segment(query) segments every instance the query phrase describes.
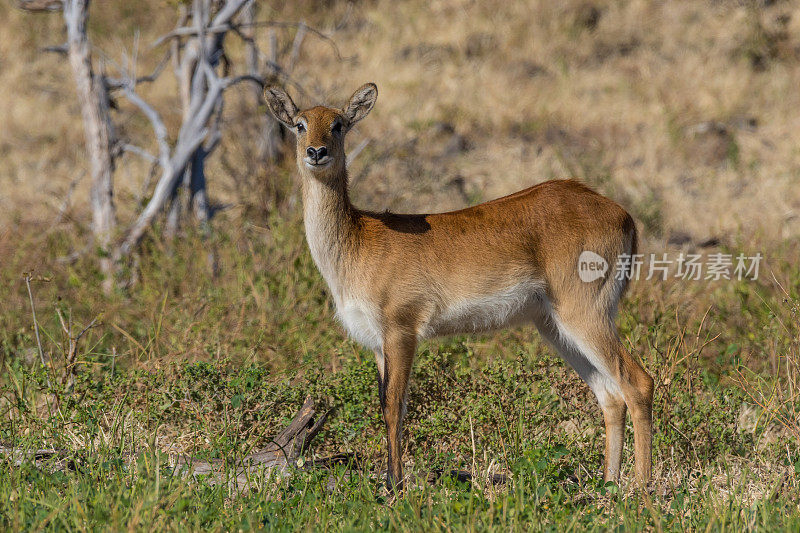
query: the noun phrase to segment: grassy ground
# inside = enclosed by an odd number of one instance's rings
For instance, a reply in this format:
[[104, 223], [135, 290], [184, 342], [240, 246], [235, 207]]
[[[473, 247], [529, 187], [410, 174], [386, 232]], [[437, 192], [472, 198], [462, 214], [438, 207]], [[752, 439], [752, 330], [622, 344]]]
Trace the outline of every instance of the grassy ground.
[[[479, 473], [472, 486], [445, 479], [435, 484], [414, 484], [390, 506], [381, 478], [386, 454], [371, 354], [344, 337], [304, 243], [291, 161], [247, 175], [246, 146], [254, 105], [231, 95], [226, 118], [232, 132], [208, 167], [212, 198], [235, 206], [216, 216], [210, 241], [188, 230], [174, 241], [147, 238], [130, 288], [106, 296], [91, 253], [69, 263], [57, 259], [85, 247], [88, 221], [79, 116], [63, 61], [36, 51], [59, 35], [55, 17], [28, 15], [0, 6], [0, 83], [4, 121], [0, 144], [0, 445], [20, 449], [63, 448], [67, 455], [49, 463], [0, 466], [0, 527], [7, 529], [397, 529], [507, 529], [796, 530], [800, 527], [800, 336], [799, 164], [797, 142], [798, 22], [793, 3], [516, 2], [488, 8], [481, 3], [447, 0], [432, 3], [379, 1], [360, 4], [272, 3], [261, 14], [281, 20], [307, 19], [334, 35], [347, 61], [338, 61], [327, 44], [309, 40], [295, 74], [309, 83], [308, 101], [340, 99], [369, 78], [381, 87], [378, 106], [350, 142], [371, 141], [352, 168], [356, 202], [375, 208], [435, 210], [464, 206], [553, 177], [579, 176], [624, 205], [636, 217], [645, 253], [716, 252], [765, 255], [758, 281], [638, 280], [625, 298], [618, 321], [624, 341], [656, 378], [653, 486], [646, 494], [633, 487], [630, 430], [621, 486], [603, 485], [600, 476], [603, 446], [602, 417], [589, 391], [530, 328], [425, 343], [415, 364], [406, 429], [406, 470], [420, 476], [437, 469], [465, 469]], [[308, 394], [333, 413], [310, 453], [354, 452], [364, 459], [357, 467], [297, 473], [281, 480], [257, 478], [245, 493], [176, 475], [167, 460], [170, 453], [235, 460], [260, 447], [286, 424]], [[113, 57], [130, 48], [136, 28], [145, 43], [172, 25], [171, 7], [159, 4], [154, 17], [107, 2], [95, 2], [92, 25], [97, 45]], [[128, 217], [147, 170], [127, 158], [117, 173], [120, 219]], [[77, 333], [97, 317], [78, 345], [77, 380], [72, 388], [64, 383], [67, 346], [58, 311]], [[147, 124], [122, 102], [116, 116], [134, 141], [146, 140]], [[169, 84], [142, 90], [161, 107], [170, 128], [178, 127]], [[41, 363], [24, 274], [29, 271], [45, 365]], [[486, 473], [508, 473], [505, 487], [485, 483]], [[213, 250], [219, 269], [212, 275], [206, 251]], [[158, 58], [142, 57], [142, 70]]]
[[[39, 365], [26, 288], [17, 274], [0, 296], [8, 305], [2, 317], [3, 382], [1, 439], [4, 445], [22, 449], [53, 448], [69, 450], [81, 466], [78, 471], [63, 470], [64, 457], [47, 465], [2, 468], [0, 515], [6, 527], [123, 528], [246, 528], [259, 526], [297, 529], [333, 526], [358, 528], [595, 529], [645, 527], [657, 529], [796, 529], [800, 523], [797, 437], [775, 419], [775, 410], [759, 408], [736, 377], [742, 369], [751, 384], [760, 376], [770, 388], [787, 382], [771, 373], [765, 352], [776, 350], [782, 366], [794, 349], [791, 310], [775, 288], [745, 282], [707, 283], [696, 292], [713, 292], [713, 310], [698, 309], [684, 288], [655, 282], [636, 283], [619, 319], [622, 334], [656, 378], [654, 483], [650, 494], [640, 494], [632, 484], [631, 434], [628, 439], [622, 486], [606, 486], [601, 482], [602, 417], [586, 387], [528, 328], [480, 338], [456, 338], [425, 344], [415, 365], [407, 426], [406, 469], [420, 476], [437, 469], [466, 469], [480, 473], [473, 486], [449, 480], [412, 487], [390, 507], [381, 481], [385, 446], [374, 381], [373, 355], [342, 337], [294, 218], [265, 220], [269, 233], [256, 226], [238, 231], [238, 239], [217, 235], [213, 241], [223, 267], [221, 277], [212, 278], [192, 235], [169, 246], [151, 242], [136, 289], [106, 298], [97, 294], [97, 279], [89, 263], [49, 271], [50, 281], [31, 282], [47, 365]], [[334, 412], [312, 451], [316, 457], [347, 450], [365, 458], [358, 470], [299, 472], [283, 480], [257, 479], [258, 492], [191, 481], [174, 473], [167, 460], [169, 452], [236, 461], [276, 434], [308, 395]], [[98, 314], [102, 325], [90, 330], [80, 344], [78, 379], [72, 391], [61, 385], [65, 339], [55, 309], [73, 318], [76, 332]], [[796, 262], [775, 273], [795, 288], [800, 280]], [[496, 488], [483, 481], [488, 472], [510, 473], [508, 485]], [[22, 272], [30, 256], [12, 254], [5, 273]], [[65, 246], [60, 238], [48, 246]]]

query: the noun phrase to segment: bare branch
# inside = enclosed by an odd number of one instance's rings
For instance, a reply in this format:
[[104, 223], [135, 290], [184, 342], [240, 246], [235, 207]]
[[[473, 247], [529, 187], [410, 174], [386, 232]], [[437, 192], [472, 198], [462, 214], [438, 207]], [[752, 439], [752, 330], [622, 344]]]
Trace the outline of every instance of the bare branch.
[[150, 170], [147, 175], [140, 188], [140, 191], [135, 195], [136, 207], [136, 213], [140, 210], [143, 204], [143, 200], [146, 194], [150, 187], [152, 181], [155, 176], [156, 171], [159, 166], [158, 162], [156, 160], [151, 166]]
[[221, 79], [220, 82], [223, 88], [226, 89], [232, 86], [244, 81], [248, 81], [253, 83], [257, 85], [262, 89], [265, 87], [266, 83], [263, 77], [247, 74], [233, 77], [225, 78]]
[[172, 49], [168, 49], [154, 69], [151, 74], [144, 76], [138, 77], [132, 80], [130, 79], [116, 78], [105, 76], [105, 85], [110, 90], [119, 89], [133, 82], [134, 86], [144, 83], [151, 83], [156, 81], [168, 63], [172, 54]]
[[63, 4], [62, 0], [17, 0], [17, 8], [27, 11], [34, 12], [51, 12], [63, 9]]
[[138, 146], [128, 143], [124, 143], [120, 145], [120, 149], [125, 152], [131, 153], [139, 156], [148, 161], [152, 163], [158, 163], [158, 158], [146, 150]]
[[[196, 36], [198, 32], [196, 27], [183, 26], [175, 29], [170, 32], [159, 37], [151, 44], [151, 48], [156, 48], [168, 40], [180, 37], [189, 36]], [[210, 34], [224, 33], [232, 29], [230, 25], [226, 24], [218, 27], [210, 27], [205, 29], [205, 33]]]
[[159, 163], [163, 168], [169, 165], [170, 151], [167, 137], [168, 133], [165, 125], [158, 112], [138, 95], [129, 84], [123, 88], [124, 93], [131, 103], [138, 107], [151, 123], [153, 129], [155, 134], [157, 143], [159, 147], [159, 155], [158, 159]]
[[73, 180], [72, 179], [65, 194], [54, 223], [53, 226], [60, 224], [63, 220], [69, 208], [73, 194], [79, 182], [85, 175], [85, 171], [80, 171]]
[[[225, 33], [231, 30], [231, 26], [229, 22], [249, 0], [236, 0], [227, 3], [217, 14], [208, 26], [203, 28], [203, 33], [210, 34], [216, 34]], [[198, 28], [194, 26], [179, 27], [168, 33], [156, 39], [151, 46], [154, 48], [168, 40], [176, 37], [187, 36], [194, 36], [198, 35]]]
[[201, 146], [210, 131], [206, 125], [217, 104], [224, 87], [212, 70], [209, 79], [209, 87], [204, 100], [197, 105], [192, 106], [198, 110], [191, 115], [191, 119], [182, 126], [177, 143], [168, 164], [162, 166], [162, 175], [150, 200], [145, 208], [131, 227], [120, 248], [122, 255], [128, 255], [139, 242], [157, 214], [161, 211], [168, 200], [173, 189], [195, 151]]
[[208, 132], [205, 127], [198, 131], [193, 131], [178, 143], [168, 166], [162, 168], [162, 173], [152, 197], [137, 219], [131, 226], [120, 247], [121, 256], [129, 255], [133, 249], [139, 242], [157, 214], [161, 211], [169, 198], [177, 180], [181, 177], [186, 166], [193, 153], [202, 143]]
[[177, 144], [171, 154], [167, 140], [167, 130], [159, 114], [137, 94], [129, 84], [123, 90], [129, 100], [145, 114], [152, 124], [159, 146], [159, 164], [163, 170], [152, 197], [129, 230], [120, 248], [122, 256], [128, 255], [137, 244], [155, 217], [165, 206], [194, 153], [208, 136], [209, 132], [207, 124], [218, 102], [224, 87], [209, 65], [204, 63], [205, 76], [208, 82], [208, 90], [204, 98], [192, 102], [192, 109], [179, 132]]
[[365, 148], [369, 144], [370, 140], [369, 139], [365, 139], [358, 145], [347, 155], [346, 162], [348, 166], [352, 163]]
[[67, 337], [68, 346], [65, 352], [65, 370], [63, 382], [67, 387], [69, 391], [74, 387], [76, 374], [77, 362], [77, 350], [79, 341], [87, 331], [96, 326], [100, 316], [94, 318], [80, 333], [74, 335], [72, 329], [72, 318], [71, 313], [68, 321], [65, 320], [60, 309], [56, 307], [56, 311], [63, 330]]
[[352, 57], [346, 57], [342, 56], [338, 46], [334, 39], [314, 27], [309, 25], [304, 22], [290, 22], [268, 21], [262, 21], [253, 23], [257, 27], [290, 28], [298, 28], [302, 25], [307, 33], [310, 33], [328, 44], [332, 49], [338, 61], [349, 61], [353, 59]]
[[41, 50], [44, 52], [55, 53], [66, 56], [68, 53], [68, 45], [65, 43], [61, 45], [56, 45], [44, 47]]
[[288, 61], [288, 66], [287, 68], [288, 72], [292, 72], [296, 63], [307, 31], [307, 27], [305, 23], [301, 22], [297, 29]]
[[[266, 68], [262, 67], [259, 59], [264, 55], [259, 48], [255, 38], [255, 28], [252, 24], [256, 16], [256, 4], [253, 2], [244, 7], [238, 20], [242, 27], [235, 26], [233, 30], [242, 40], [245, 46], [245, 61], [246, 71], [249, 75], [260, 78], [263, 83], [251, 83], [250, 92], [255, 103], [263, 103], [263, 89], [266, 82]], [[254, 136], [257, 153], [256, 165], [263, 166], [279, 158], [281, 154], [281, 145], [280, 141], [283, 133], [277, 121], [269, 113], [265, 113], [256, 119], [260, 126], [258, 134]], [[271, 28], [267, 30], [270, 53], [269, 59], [277, 64], [277, 39], [275, 30]], [[254, 170], [251, 162], [248, 174], [252, 174]], [[273, 73], [272, 77], [276, 77]]]
[[211, 27], [220, 26], [229, 22], [249, 0], [229, 0], [221, 10], [216, 15], [210, 25]]
[[67, 335], [71, 337], [71, 331], [69, 327], [67, 325], [63, 317], [63, 315], [60, 309], [61, 308], [56, 307], [56, 312], [60, 322], [62, 326], [62, 329]]
[[97, 323], [100, 317], [98, 316], [93, 319], [75, 338], [76, 342], [80, 340], [87, 331], [99, 325]]
[[[183, 44], [180, 39], [174, 39], [171, 43], [171, 56], [173, 64], [173, 69], [176, 79], [180, 79], [181, 59], [181, 53], [183, 49]], [[188, 11], [185, 5], [181, 4], [179, 8], [178, 20], [175, 27], [181, 27], [185, 25], [189, 16]]]
[[[256, 27], [291, 28], [298, 28], [303, 27], [304, 31], [313, 35], [330, 45], [338, 61], [347, 61], [352, 60], [352, 57], [346, 57], [342, 56], [339, 48], [334, 39], [315, 28], [303, 22], [259, 21], [250, 23], [224, 24], [214, 25], [205, 29], [205, 34], [215, 34], [233, 31], [237, 28]], [[198, 35], [195, 27], [183, 26], [174, 30], [157, 38], [150, 47], [154, 48], [171, 39], [186, 36]]]

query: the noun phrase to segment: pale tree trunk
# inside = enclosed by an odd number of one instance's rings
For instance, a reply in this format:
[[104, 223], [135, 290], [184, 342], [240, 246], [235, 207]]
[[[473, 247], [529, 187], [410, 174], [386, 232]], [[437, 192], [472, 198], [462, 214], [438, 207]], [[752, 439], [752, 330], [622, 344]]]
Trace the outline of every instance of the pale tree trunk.
[[[174, 58], [178, 63], [175, 69], [175, 74], [181, 99], [182, 115], [182, 123], [187, 124], [191, 118], [191, 86], [193, 75], [196, 69], [198, 60], [198, 42], [197, 38], [191, 38], [187, 44], [183, 46], [183, 54], [181, 58], [181, 45], [175, 39]], [[179, 228], [188, 190], [189, 190], [191, 177], [190, 168], [186, 167], [182, 180], [177, 181], [171, 193], [169, 209], [167, 215], [165, 233], [167, 237], [171, 238], [175, 236]], [[185, 6], [181, 6], [182, 11], [180, 27], [185, 24], [187, 18]]]
[[[197, 39], [190, 39], [187, 44], [182, 44], [179, 39], [174, 39], [171, 44], [171, 53], [174, 66], [174, 73], [181, 101], [182, 117], [182, 123], [186, 124], [190, 120], [191, 92], [191, 80], [197, 61]], [[170, 195], [169, 205], [166, 218], [165, 237], [170, 238], [175, 237], [178, 231], [183, 210], [183, 199], [181, 192], [189, 189], [189, 172], [188, 167], [184, 172], [184, 177], [176, 183]], [[189, 19], [189, 13], [186, 5], [180, 5], [179, 10], [179, 20], [176, 26], [178, 28], [183, 27]]]
[[205, 171], [205, 161], [210, 151], [201, 145], [195, 152], [191, 163], [190, 180], [190, 204], [197, 221], [202, 225], [206, 224], [210, 217], [210, 208], [207, 195]]
[[84, 125], [86, 146], [90, 164], [91, 182], [92, 229], [101, 256], [100, 261], [101, 270], [105, 276], [104, 286], [107, 291], [114, 286], [114, 260], [112, 248], [112, 241], [115, 229], [115, 208], [113, 198], [113, 179], [114, 163], [111, 151], [113, 135], [109, 112], [107, 91], [102, 76], [95, 75], [92, 68], [90, 46], [87, 35], [86, 25], [89, 0], [66, 0], [62, 6], [67, 29], [67, 45], [68, 57], [72, 70]]
[[[193, 17], [198, 33], [196, 37], [199, 43], [198, 50], [199, 57], [191, 81], [191, 101], [202, 101], [206, 99], [210, 88], [210, 81], [206, 75], [199, 72], [204, 64], [209, 65], [211, 69], [216, 69], [220, 62], [223, 51], [222, 46], [224, 37], [223, 33], [206, 35], [205, 31], [210, 24], [212, 0], [194, 0], [193, 7]], [[205, 143], [198, 146], [193, 155], [189, 172], [189, 194], [188, 207], [194, 213], [196, 221], [200, 223], [204, 234], [207, 230], [206, 225], [211, 215], [206, 186], [205, 169], [205, 160], [219, 140], [218, 122], [221, 117], [223, 101], [221, 95], [218, 100], [212, 120], [217, 122]], [[241, 8], [242, 2], [231, 15], [232, 18]]]
[[[183, 102], [189, 101], [175, 146], [170, 149], [166, 137], [166, 129], [158, 113], [135, 93], [133, 83], [121, 88], [130, 101], [145, 113], [157, 132], [162, 173], [150, 200], [129, 229], [120, 247], [120, 254], [123, 258], [131, 253], [157, 215], [161, 213], [185, 181], [188, 170], [189, 194], [195, 188], [189, 203], [201, 223], [209, 219], [210, 213], [205, 186], [204, 161], [220, 141], [222, 94], [228, 87], [245, 80], [263, 84], [250, 76], [219, 77], [215, 69], [222, 51], [223, 32], [208, 32], [208, 28], [219, 28], [229, 24], [248, 0], [229, 0], [222, 4], [213, 19], [209, 20], [210, 3], [206, 0], [194, 0], [192, 12], [193, 28], [181, 28], [185, 30], [193, 30], [186, 49], [192, 56], [188, 63], [186, 57], [175, 62], [182, 72], [179, 83]], [[197, 41], [197, 54], [191, 51], [191, 41]], [[187, 96], [185, 80], [190, 82]], [[192, 183], [192, 171], [197, 173]]]
[[[194, 0], [192, 10], [193, 23], [198, 33], [190, 38], [184, 46], [183, 54], [175, 71], [180, 91], [184, 124], [190, 120], [193, 106], [207, 97], [209, 86], [204, 73], [198, 71], [206, 63], [214, 70], [218, 64], [218, 57], [221, 53], [222, 35], [205, 36], [204, 29], [209, 26], [211, 4], [210, 0]], [[171, 238], [176, 235], [182, 221], [184, 208], [187, 214], [194, 213], [196, 221], [204, 226], [210, 218], [210, 209], [206, 187], [205, 168], [205, 160], [211, 150], [201, 145], [194, 152], [181, 180], [177, 182], [171, 194], [169, 210], [167, 214], [166, 235]]]
[[[282, 140], [280, 126], [270, 113], [262, 113], [259, 119], [261, 123], [261, 133], [256, 139], [258, 146], [258, 156], [259, 162], [262, 166], [277, 161], [282, 154]], [[264, 77], [264, 73], [260, 67], [259, 52], [255, 42], [255, 29], [256, 1], [243, 8], [240, 16], [243, 28], [242, 32], [245, 37], [246, 65], [248, 74], [257, 77]], [[273, 28], [269, 31], [269, 59], [272, 66], [278, 63], [277, 39]], [[254, 84], [251, 89], [255, 104], [262, 102], [262, 89]]]

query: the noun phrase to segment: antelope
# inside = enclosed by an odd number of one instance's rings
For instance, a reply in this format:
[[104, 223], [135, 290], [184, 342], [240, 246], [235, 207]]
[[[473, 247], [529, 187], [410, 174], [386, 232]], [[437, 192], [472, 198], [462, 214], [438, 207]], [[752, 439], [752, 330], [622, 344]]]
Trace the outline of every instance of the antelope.
[[[300, 111], [285, 90], [275, 86], [264, 89], [265, 100], [276, 119], [297, 135], [297, 160], [302, 190], [305, 233], [312, 257], [330, 289], [338, 317], [351, 337], [376, 353], [378, 393], [388, 438], [387, 487], [391, 492], [403, 487], [402, 449], [401, 444], [410, 373], [419, 341], [433, 337], [492, 330], [525, 323], [534, 323], [543, 338], [568, 362], [595, 394], [605, 421], [604, 480], [619, 481], [627, 409], [631, 412], [635, 443], [635, 465], [638, 482], [646, 485], [651, 475], [652, 409], [653, 379], [622, 345], [615, 324], [616, 309], [630, 279], [630, 269], [617, 258], [637, 253], [637, 234], [633, 218], [618, 204], [574, 180], [548, 181], [510, 195], [458, 211], [430, 214], [377, 213], [359, 209], [350, 203], [344, 139], [349, 130], [372, 110], [377, 98], [377, 85], [370, 82], [357, 89], [343, 109], [319, 106]], [[593, 280], [581, 281], [578, 260], [588, 250], [601, 263], [612, 266]]]

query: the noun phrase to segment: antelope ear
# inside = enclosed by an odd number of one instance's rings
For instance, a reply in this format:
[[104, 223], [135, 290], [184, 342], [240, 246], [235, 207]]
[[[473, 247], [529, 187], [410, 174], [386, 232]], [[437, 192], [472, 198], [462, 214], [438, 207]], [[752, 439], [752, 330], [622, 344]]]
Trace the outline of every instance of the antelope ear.
[[298, 114], [299, 110], [290, 97], [283, 88], [276, 86], [270, 86], [264, 89], [264, 97], [271, 112], [275, 117], [279, 121], [289, 128], [294, 128], [294, 117]]
[[374, 83], [366, 83], [354, 92], [347, 105], [342, 111], [343, 115], [347, 118], [350, 126], [362, 119], [371, 111], [376, 101], [378, 93], [377, 87]]

